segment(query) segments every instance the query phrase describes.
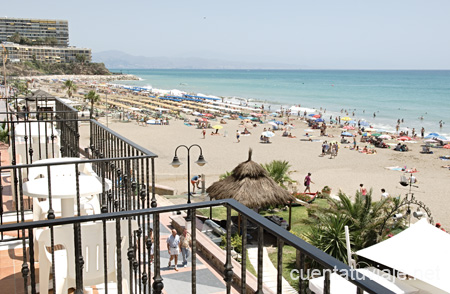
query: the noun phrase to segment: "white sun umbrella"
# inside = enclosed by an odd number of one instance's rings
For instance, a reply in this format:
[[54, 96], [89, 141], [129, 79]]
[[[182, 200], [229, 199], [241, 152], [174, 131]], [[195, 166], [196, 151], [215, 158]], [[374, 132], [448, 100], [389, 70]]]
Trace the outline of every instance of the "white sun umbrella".
[[430, 143], [435, 143], [439, 142], [433, 139], [428, 139], [423, 142]]
[[306, 129], [303, 131], [308, 132], [313, 132], [316, 130], [310, 129]]
[[392, 139], [390, 138], [392, 137], [386, 134], [382, 135], [380, 135], [379, 138], [388, 140]]
[[265, 132], [264, 132], [261, 134], [262, 136], [270, 138], [271, 137], [275, 136], [275, 134], [273, 132], [267, 131]]
[[273, 125], [271, 126], [276, 126], [278, 125], [274, 122], [270, 122], [267, 124]]

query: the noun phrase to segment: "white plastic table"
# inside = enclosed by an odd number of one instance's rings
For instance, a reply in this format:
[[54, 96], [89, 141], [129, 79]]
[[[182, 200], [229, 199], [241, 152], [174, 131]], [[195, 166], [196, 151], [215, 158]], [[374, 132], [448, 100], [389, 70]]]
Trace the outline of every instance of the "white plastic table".
[[[74, 207], [74, 202], [77, 196], [76, 183], [76, 177], [74, 176], [51, 177], [51, 197], [57, 199], [61, 199], [61, 217], [73, 217]], [[23, 193], [28, 196], [38, 198], [49, 198], [48, 178], [41, 178], [23, 183]], [[80, 175], [79, 180], [80, 197], [85, 197], [101, 193], [102, 191], [102, 184], [96, 176]]]
[[[50, 174], [52, 178], [56, 176], [75, 176], [75, 164], [68, 164], [66, 165], [55, 165], [50, 167]], [[33, 180], [39, 177], [48, 177], [47, 166], [40, 166], [38, 167], [30, 167], [28, 170], [28, 179]], [[81, 158], [73, 157], [65, 157], [63, 158], [54, 158], [39, 160], [32, 163], [35, 164], [42, 164], [62, 162], [78, 161], [82, 161]], [[84, 163], [79, 165], [79, 172], [84, 174], [91, 175], [93, 171], [92, 168], [91, 163]]]

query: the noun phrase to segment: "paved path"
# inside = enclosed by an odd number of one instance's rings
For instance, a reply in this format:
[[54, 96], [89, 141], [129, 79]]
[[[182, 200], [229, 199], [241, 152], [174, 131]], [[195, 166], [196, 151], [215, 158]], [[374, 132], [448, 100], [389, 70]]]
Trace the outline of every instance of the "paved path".
[[[277, 293], [277, 271], [276, 269], [270, 260], [267, 250], [264, 246], [263, 249], [263, 283], [275, 293]], [[251, 263], [257, 272], [258, 264], [257, 262], [258, 258], [258, 250], [257, 246], [248, 246], [247, 251], [248, 249], [248, 256]], [[282, 282], [282, 293], [292, 294], [296, 294], [298, 293], [283, 277]]]

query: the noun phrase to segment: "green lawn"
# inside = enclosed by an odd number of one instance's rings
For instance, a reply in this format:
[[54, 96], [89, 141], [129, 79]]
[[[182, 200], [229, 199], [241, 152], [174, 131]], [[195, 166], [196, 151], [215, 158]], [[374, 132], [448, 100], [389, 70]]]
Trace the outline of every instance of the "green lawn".
[[[307, 211], [306, 207], [302, 206], [296, 206], [292, 208], [292, 219], [291, 230], [295, 235], [300, 236], [310, 227], [302, 223], [302, 219], [308, 218]], [[289, 220], [289, 210], [283, 211], [281, 210], [277, 212], [272, 212], [270, 213], [266, 211], [260, 211], [260, 215], [264, 216], [273, 215], [277, 215], [283, 218], [287, 221]], [[325, 207], [328, 205], [326, 199], [316, 199], [313, 203], [313, 205], [317, 205], [320, 207]]]
[[[213, 207], [212, 210], [212, 218], [220, 220], [226, 220], [227, 218], [226, 214], [227, 212], [227, 208], [225, 207], [219, 206], [221, 207]], [[208, 208], [204, 208], [202, 209], [198, 209], [197, 212], [198, 215], [209, 217], [210, 215], [210, 209]], [[234, 210], [232, 210], [231, 213], [232, 216], [236, 216], [239, 214]]]

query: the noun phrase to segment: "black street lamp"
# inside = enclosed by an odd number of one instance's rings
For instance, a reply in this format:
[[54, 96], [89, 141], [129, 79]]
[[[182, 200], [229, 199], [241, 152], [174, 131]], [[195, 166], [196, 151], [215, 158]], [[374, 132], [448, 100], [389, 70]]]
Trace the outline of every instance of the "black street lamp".
[[[200, 154], [198, 160], [194, 163], [196, 163], [200, 166], [202, 166], [206, 164], [207, 163], [204, 158], [202, 154], [202, 149], [199, 145], [195, 144], [192, 145], [188, 147], [185, 145], [179, 145], [175, 150], [175, 154], [172, 162], [171, 165], [176, 168], [180, 166], [182, 164], [179, 160], [177, 156], [177, 150], [181, 147], [182, 147], [186, 148], [188, 156], [187, 159], [188, 180], [187, 182], [188, 186], [188, 199], [187, 204], [191, 204], [190, 179], [191, 179], [190, 174], [190, 151], [192, 147], [197, 146], [200, 150]], [[187, 214], [186, 220], [189, 221], [191, 220], [190, 209], [188, 209]]]

